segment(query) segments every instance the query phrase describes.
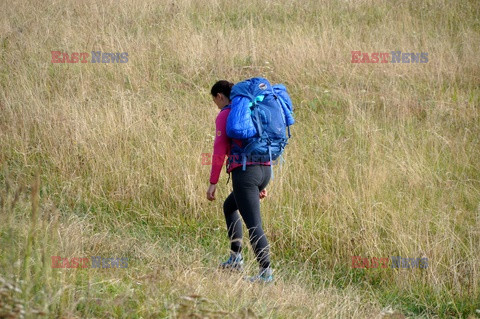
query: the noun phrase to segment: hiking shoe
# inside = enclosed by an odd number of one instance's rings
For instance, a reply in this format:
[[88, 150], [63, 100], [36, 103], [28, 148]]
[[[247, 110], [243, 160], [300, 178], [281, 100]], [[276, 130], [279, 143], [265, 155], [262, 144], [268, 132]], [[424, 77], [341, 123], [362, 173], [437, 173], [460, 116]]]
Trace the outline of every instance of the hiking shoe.
[[248, 277], [245, 279], [251, 282], [260, 282], [269, 283], [273, 281], [273, 271], [270, 267], [268, 268], [264, 268], [260, 267], [259, 274], [255, 276], [251, 277]]
[[233, 270], [237, 270], [239, 271], [243, 269], [243, 258], [241, 254], [242, 253], [232, 253], [227, 261], [220, 264], [220, 268], [224, 269]]

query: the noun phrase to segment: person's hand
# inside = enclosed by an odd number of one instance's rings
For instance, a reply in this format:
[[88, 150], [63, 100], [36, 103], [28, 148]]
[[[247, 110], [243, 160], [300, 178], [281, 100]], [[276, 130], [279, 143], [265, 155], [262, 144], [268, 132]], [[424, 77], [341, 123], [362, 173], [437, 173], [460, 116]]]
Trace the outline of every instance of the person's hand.
[[259, 198], [262, 199], [266, 197], [267, 197], [267, 191], [268, 190], [264, 189], [259, 193]]
[[210, 202], [211, 201], [215, 200], [215, 194], [216, 188], [216, 184], [210, 184], [209, 188], [208, 186], [207, 194], [207, 198]]

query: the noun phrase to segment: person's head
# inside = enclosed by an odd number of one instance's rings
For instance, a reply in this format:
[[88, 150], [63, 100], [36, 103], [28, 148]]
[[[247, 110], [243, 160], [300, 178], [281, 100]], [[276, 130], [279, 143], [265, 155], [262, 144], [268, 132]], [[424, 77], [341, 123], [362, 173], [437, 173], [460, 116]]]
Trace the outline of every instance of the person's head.
[[214, 102], [217, 106], [220, 110], [221, 109], [229, 104], [230, 104], [230, 93], [232, 88], [234, 84], [228, 81], [224, 80], [220, 80], [213, 85], [211, 89], [211, 94]]

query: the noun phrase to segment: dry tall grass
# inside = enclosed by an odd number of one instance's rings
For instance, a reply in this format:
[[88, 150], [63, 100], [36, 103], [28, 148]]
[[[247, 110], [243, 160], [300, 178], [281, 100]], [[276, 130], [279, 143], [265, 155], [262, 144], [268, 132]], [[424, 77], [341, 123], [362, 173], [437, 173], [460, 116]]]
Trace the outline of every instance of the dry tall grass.
[[[0, 5], [0, 148], [2, 213], [0, 266], [6, 283], [4, 304], [25, 305], [28, 316], [103, 317], [181, 316], [194, 313], [213, 316], [334, 317], [381, 317], [390, 306], [406, 315], [433, 317], [467, 316], [479, 308], [480, 228], [480, 89], [480, 4], [476, 1], [304, 1], [298, 2], [276, 1], [90, 1], [40, 2], [24, 0]], [[220, 200], [211, 204], [204, 199], [210, 167], [201, 165], [201, 153], [211, 152], [216, 111], [208, 90], [217, 79], [236, 81], [259, 74], [287, 85], [294, 102], [297, 121], [283, 167], [275, 167], [275, 178], [269, 186], [269, 198], [262, 202], [265, 228], [270, 239], [278, 285], [261, 288], [214, 271], [215, 265], [229, 251]], [[129, 256], [129, 268], [112, 270], [51, 269], [51, 256], [78, 257], [101, 255], [106, 257]], [[428, 270], [351, 269], [352, 255], [368, 257], [428, 257]], [[427, 64], [352, 64], [350, 51], [372, 52], [429, 52]], [[68, 52], [129, 52], [126, 64], [52, 64], [50, 51]], [[231, 189], [222, 172], [217, 198], [223, 199]], [[18, 280], [19, 293], [9, 284]]]

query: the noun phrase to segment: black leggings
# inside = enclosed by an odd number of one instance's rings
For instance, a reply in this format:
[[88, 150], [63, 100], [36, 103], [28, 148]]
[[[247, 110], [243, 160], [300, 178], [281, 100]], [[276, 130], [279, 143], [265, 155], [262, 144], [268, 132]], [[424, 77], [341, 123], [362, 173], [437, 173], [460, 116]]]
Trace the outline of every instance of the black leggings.
[[240, 215], [241, 215], [247, 227], [251, 244], [257, 259], [261, 267], [266, 268], [270, 266], [269, 249], [269, 245], [263, 230], [260, 212], [260, 205], [259, 192], [264, 189], [270, 181], [271, 173], [271, 167], [263, 165], [249, 165], [244, 172], [240, 166], [232, 171], [232, 178], [233, 190], [224, 202], [223, 208], [227, 226], [228, 233], [231, 243], [231, 251], [240, 253], [242, 241], [242, 225]]

